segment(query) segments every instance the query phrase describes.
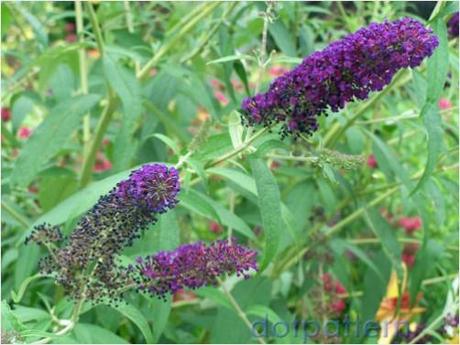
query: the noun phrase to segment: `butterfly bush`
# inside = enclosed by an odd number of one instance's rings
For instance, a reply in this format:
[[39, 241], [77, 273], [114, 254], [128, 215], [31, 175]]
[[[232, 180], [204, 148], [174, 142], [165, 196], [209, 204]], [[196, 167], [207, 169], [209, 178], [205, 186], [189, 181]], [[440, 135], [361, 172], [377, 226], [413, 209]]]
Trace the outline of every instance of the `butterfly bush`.
[[249, 270], [257, 270], [256, 252], [252, 250], [239, 245], [233, 239], [229, 241], [225, 240], [216, 241], [208, 246], [201, 242], [183, 245], [172, 251], [163, 251], [151, 256], [137, 258], [136, 265], [130, 267], [130, 272], [137, 284], [139, 290], [158, 297], [165, 297], [168, 293], [172, 294], [183, 288], [196, 288], [217, 283], [217, 277], [225, 273], [230, 274], [236, 273], [247, 278]]
[[[102, 196], [94, 206], [81, 218], [73, 232], [69, 235], [64, 246], [51, 251], [52, 255], [41, 260], [41, 271], [47, 274], [55, 274], [57, 280], [65, 289], [68, 294], [75, 298], [80, 298], [83, 292], [88, 299], [97, 300], [106, 296], [115, 297], [119, 289], [123, 288], [128, 279], [126, 273], [119, 269], [115, 261], [116, 256], [126, 247], [131, 245], [149, 225], [157, 221], [158, 215], [174, 207], [177, 203], [176, 197], [180, 189], [179, 176], [177, 169], [161, 164], [147, 164], [132, 172], [127, 180], [122, 181], [106, 195]], [[63, 239], [58, 228], [45, 225], [36, 228], [26, 240], [44, 244]]]
[[269, 127], [277, 123], [282, 123], [281, 133], [283, 137], [289, 134], [297, 135], [301, 133], [311, 134], [318, 129], [318, 117], [329, 110], [335, 112], [344, 107], [347, 102], [366, 99], [371, 91], [379, 91], [391, 82], [393, 76], [402, 68], [415, 67], [432, 54], [438, 44], [438, 38], [418, 21], [409, 17], [390, 22], [374, 23], [332, 43], [323, 50], [314, 53], [304, 59], [298, 66], [277, 78], [272, 82], [267, 92], [244, 99], [241, 106], [242, 119], [244, 124], [252, 126], [260, 124]]
[[[193, 288], [216, 283], [217, 276], [227, 273], [235, 273], [246, 276], [248, 270], [257, 269], [256, 252], [239, 245], [234, 241], [219, 241], [207, 246], [201, 242], [183, 245], [171, 252], [163, 252], [144, 258], [138, 258], [135, 266], [122, 266], [116, 260], [123, 249], [133, 243], [149, 225], [156, 222], [159, 215], [177, 206], [177, 195], [181, 189], [178, 171], [174, 168], [161, 164], [148, 164], [132, 172], [128, 179], [122, 181], [106, 195], [102, 196], [93, 208], [84, 215], [68, 238], [64, 238], [59, 227], [46, 224], [39, 225], [26, 239], [26, 243], [30, 241], [47, 246], [52, 254], [40, 261], [41, 271], [46, 274], [55, 275], [57, 282], [61, 284], [69, 295], [75, 299], [84, 298], [96, 303], [103, 302], [116, 303], [130, 287], [161, 297], [185, 287]], [[61, 242], [65, 244], [60, 248], [56, 247]]]

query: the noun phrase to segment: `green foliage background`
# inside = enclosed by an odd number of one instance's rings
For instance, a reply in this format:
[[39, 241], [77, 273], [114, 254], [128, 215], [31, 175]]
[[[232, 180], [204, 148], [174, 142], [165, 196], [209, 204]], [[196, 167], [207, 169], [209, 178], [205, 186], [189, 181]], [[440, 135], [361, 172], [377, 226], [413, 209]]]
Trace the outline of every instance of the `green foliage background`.
[[[348, 293], [346, 315], [373, 320], [385, 292], [392, 268], [402, 277], [401, 252], [406, 242], [420, 244], [414, 267], [409, 270], [409, 291], [413, 299], [420, 291], [425, 312], [414, 319], [432, 327], [434, 341], [443, 342], [445, 334], [437, 332], [452, 282], [458, 271], [458, 38], [448, 39], [446, 22], [458, 8], [458, 2], [439, 2], [425, 19], [415, 5], [407, 2], [279, 2], [268, 16], [264, 2], [84, 2], [80, 13], [71, 2], [2, 2], [2, 107], [11, 108], [12, 119], [2, 125], [2, 336], [30, 343], [42, 339], [52, 343], [237, 343], [256, 342], [247, 324], [267, 315], [270, 322], [335, 317], [316, 310], [312, 291], [321, 284], [320, 273], [329, 272], [343, 283]], [[241, 242], [259, 251], [260, 273], [245, 281], [227, 276], [222, 286], [205, 288], [162, 301], [145, 296], [129, 295], [126, 304], [115, 307], [85, 303], [73, 328], [59, 336], [75, 308], [52, 279], [38, 276], [38, 259], [45, 254], [38, 246], [23, 246], [25, 236], [39, 223], [62, 224], [68, 235], [82, 214], [134, 168], [146, 162], [181, 163], [182, 187], [178, 208], [166, 214], [123, 254], [123, 260], [177, 247], [180, 243], [236, 236]], [[440, 38], [440, 47], [418, 69], [401, 71], [385, 90], [321, 119], [320, 130], [309, 138], [279, 140], [279, 134], [256, 129], [252, 132], [241, 126], [238, 111], [242, 98], [267, 88], [276, 67], [291, 68], [302, 58], [370, 22], [397, 19], [410, 14], [429, 24]], [[420, 216], [424, 224], [410, 239], [402, 229], [382, 217], [382, 209], [396, 217]], [[364, 337], [340, 335], [341, 343], [376, 342], [376, 335]], [[290, 333], [286, 338], [265, 338], [274, 343], [296, 343], [304, 341]], [[76, 18], [83, 21], [74, 38], [66, 30], [66, 23], [74, 23]], [[112, 163], [109, 170], [95, 172], [93, 168], [101, 160]], [[372, 170], [363, 159], [373, 153], [379, 166]], [[32, 128], [32, 135], [24, 140], [17, 135], [22, 127]], [[439, 110], [439, 99], [450, 99], [451, 109]], [[210, 221], [220, 225], [221, 232], [210, 232]], [[308, 339], [312, 342], [332, 341], [327, 339]]]

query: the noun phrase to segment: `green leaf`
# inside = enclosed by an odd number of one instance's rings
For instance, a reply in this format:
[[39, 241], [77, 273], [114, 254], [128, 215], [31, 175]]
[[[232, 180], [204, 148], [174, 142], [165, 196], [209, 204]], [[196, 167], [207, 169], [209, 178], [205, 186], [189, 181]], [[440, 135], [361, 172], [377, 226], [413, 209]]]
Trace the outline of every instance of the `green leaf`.
[[109, 343], [118, 344], [127, 344], [128, 342], [117, 335], [105, 329], [98, 326], [92, 324], [82, 323], [78, 323], [75, 327], [72, 333], [74, 334], [76, 339], [81, 343], [92, 344], [111, 344]]
[[45, 320], [49, 320], [51, 319], [51, 315], [46, 311], [41, 309], [36, 308], [32, 308], [18, 305], [16, 305], [14, 311], [15, 316], [22, 322], [25, 323], [32, 321]]
[[368, 224], [372, 230], [380, 240], [382, 244], [383, 249], [385, 253], [398, 271], [398, 273], [402, 271], [401, 264], [401, 249], [396, 237], [394, 229], [391, 227], [385, 219], [381, 217], [377, 210], [375, 208], [367, 209], [365, 218]]
[[410, 179], [408, 174], [405, 168], [400, 164], [399, 160], [393, 151], [378, 137], [372, 133], [366, 130], [366, 134], [373, 140], [373, 152], [375, 153], [379, 166], [383, 171], [387, 177], [391, 179], [393, 174], [397, 176], [399, 180], [403, 183], [407, 190], [410, 191], [413, 184]]
[[233, 61], [238, 61], [246, 59], [249, 60], [254, 60], [254, 57], [247, 55], [242, 54], [240, 55], [231, 55], [212, 60], [207, 63], [207, 65], [214, 64], [223, 63]]
[[223, 292], [217, 288], [213, 287], [203, 287], [199, 289], [194, 292], [200, 297], [207, 298], [218, 305], [222, 306], [230, 310], [234, 310], [233, 307]]
[[[161, 215], [159, 221], [159, 228], [155, 233], [153, 241], [154, 252], [162, 250], [171, 250], [175, 248], [179, 245], [179, 241], [180, 231], [176, 216], [176, 210], [170, 210], [166, 213]], [[166, 326], [171, 310], [171, 297], [169, 296], [165, 301], [150, 296], [144, 295], [144, 297], [148, 302], [148, 310], [147, 319], [152, 322], [153, 326], [152, 328], [154, 341], [153, 343], [157, 343]]]
[[270, 322], [274, 324], [278, 322], [283, 321], [270, 307], [262, 305], [253, 305], [249, 307], [244, 311], [249, 315], [253, 315], [259, 317], [263, 319], [267, 318]]
[[434, 53], [428, 60], [427, 65], [427, 82], [428, 80], [427, 89], [427, 103], [436, 103], [442, 95], [449, 68], [449, 52], [447, 34], [447, 29], [446, 25], [442, 19], [437, 19], [432, 25], [433, 30], [439, 40], [439, 44]]
[[[10, 331], [19, 332], [25, 330], [25, 326], [14, 313], [11, 309], [7, 302], [4, 300], [2, 300], [1, 305], [1, 317], [2, 333], [5, 331], [12, 332]], [[3, 343], [3, 338], [2, 341]]]
[[142, 110], [142, 103], [140, 100], [142, 95], [140, 85], [133, 72], [131, 72], [124, 67], [109, 54], [104, 54], [103, 61], [104, 74], [110, 85], [120, 98], [122, 103], [125, 116], [131, 120], [136, 118]]
[[218, 175], [224, 177], [228, 179], [255, 195], [257, 195], [257, 191], [255, 182], [253, 178], [247, 175], [240, 171], [234, 169], [226, 168], [214, 167], [216, 168], [210, 168], [206, 170], [207, 172]]
[[180, 152], [179, 148], [175, 142], [173, 140], [166, 136], [160, 133], [155, 133], [157, 134], [153, 134], [152, 136], [159, 139], [160, 140], [164, 143], [177, 154]]
[[128, 70], [117, 61], [109, 54], [104, 54], [103, 61], [104, 74], [110, 85], [120, 98], [123, 106], [123, 118], [121, 127], [115, 139], [114, 146], [114, 171], [119, 171], [128, 167], [136, 149], [136, 145], [131, 138], [136, 127], [137, 121], [142, 112], [142, 91], [139, 82], [132, 71]]
[[374, 271], [376, 275], [381, 281], [383, 284], [384, 280], [382, 273], [381, 273], [376, 265], [370, 260], [365, 252], [359, 248], [339, 238], [335, 238], [330, 241], [331, 248], [336, 252], [338, 256], [342, 256], [347, 249], [351, 252], [368, 266], [372, 270]]
[[2, 35], [6, 35], [7, 32], [12, 18], [11, 11], [8, 6], [4, 3], [2, 4], [1, 5], [1, 29]]
[[278, 20], [268, 26], [269, 31], [276, 43], [283, 53], [289, 56], [294, 57], [297, 55], [296, 50], [296, 46], [293, 37], [282, 21]]
[[423, 280], [432, 270], [436, 265], [438, 259], [443, 253], [445, 249], [438, 243], [434, 240], [430, 240], [424, 241], [421, 248], [417, 252], [416, 257], [415, 264], [411, 272], [411, 278], [409, 286], [410, 295], [413, 302], [419, 291], [421, 284]]
[[[379, 307], [381, 301], [385, 294], [388, 282], [390, 278], [391, 270], [391, 263], [388, 259], [387, 255], [382, 251], [378, 251], [373, 259], [374, 265], [380, 268], [381, 271], [384, 278], [384, 283], [380, 280], [374, 270], [369, 268], [364, 275], [363, 292], [361, 307], [360, 319], [367, 320], [374, 320], [374, 317]], [[363, 341], [359, 341], [356, 343], [363, 343]]]
[[22, 4], [17, 4], [16, 2], [15, 7], [19, 12], [27, 21], [31, 26], [33, 30], [37, 40], [40, 44], [42, 49], [48, 45], [48, 38], [47, 31], [43, 24], [31, 13], [25, 8], [24, 8]]
[[13, 291], [11, 293], [12, 298], [14, 303], [19, 303], [21, 300], [29, 284], [35, 280], [36, 280], [42, 277], [42, 275], [38, 274], [36, 274], [27, 278], [21, 283], [17, 293]]
[[115, 309], [123, 315], [129, 319], [139, 328], [143, 335], [145, 339], [146, 343], [151, 344], [155, 343], [155, 341], [152, 332], [148, 323], [144, 316], [137, 308], [132, 305], [128, 304], [121, 304]]
[[179, 195], [179, 199], [180, 201], [179, 206], [185, 207], [189, 210], [209, 219], [215, 219], [220, 220], [213, 206], [209, 201], [202, 197], [202, 195], [193, 189], [183, 190]]
[[250, 90], [249, 85], [247, 74], [244, 66], [241, 61], [235, 61], [233, 64], [233, 68], [235, 71], [239, 78], [242, 82], [244, 86], [246, 94], [247, 95], [249, 96], [251, 94]]
[[281, 219], [281, 205], [280, 194], [276, 180], [263, 160], [259, 159], [252, 159], [250, 162], [257, 189], [259, 207], [265, 236], [265, 244], [264, 253], [260, 267], [260, 273], [264, 270], [277, 253], [279, 242], [281, 235], [281, 230], [283, 226]]
[[37, 268], [40, 255], [40, 249], [37, 245], [32, 245], [26, 246], [23, 244], [20, 245], [18, 259], [16, 262], [14, 276], [14, 285], [18, 290], [25, 280], [35, 272]]
[[423, 175], [412, 192], [412, 194], [422, 187], [427, 180], [431, 175], [436, 165], [437, 160], [442, 149], [442, 142], [443, 132], [441, 122], [441, 118], [439, 114], [438, 101], [444, 91], [444, 87], [449, 67], [449, 55], [447, 37], [447, 31], [446, 26], [441, 17], [433, 22], [432, 27], [439, 39], [439, 45], [433, 55], [428, 61], [427, 73], [428, 77], [426, 103], [421, 112], [423, 122], [428, 134], [428, 156]]
[[78, 189], [78, 180], [76, 175], [72, 171], [59, 168], [54, 168], [47, 171], [43, 174], [41, 174], [40, 188], [39, 189], [38, 198], [41, 206], [44, 211], [48, 211], [57, 205], [57, 204], [71, 195]]
[[82, 115], [88, 112], [91, 108], [95, 106], [101, 97], [93, 94], [75, 97], [61, 103], [52, 109], [50, 113], [37, 129], [26, 143], [13, 169], [11, 176], [11, 183], [26, 186], [31, 182], [36, 175], [52, 157], [56, 155], [59, 151], [69, 140], [72, 134], [79, 125]]

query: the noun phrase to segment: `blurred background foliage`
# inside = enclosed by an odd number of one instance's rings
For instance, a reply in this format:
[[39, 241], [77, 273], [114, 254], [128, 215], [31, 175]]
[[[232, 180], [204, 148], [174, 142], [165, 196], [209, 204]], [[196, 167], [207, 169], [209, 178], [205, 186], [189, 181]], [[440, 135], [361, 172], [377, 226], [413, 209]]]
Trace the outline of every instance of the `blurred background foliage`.
[[[374, 320], [394, 268], [401, 282], [406, 277], [411, 300], [424, 310], [409, 319], [422, 327], [435, 343], [449, 341], [442, 324], [448, 299], [459, 295], [450, 288], [458, 272], [458, 40], [447, 36], [446, 22], [458, 8], [458, 2], [335, 2], [283, 2], [272, 4], [261, 2], [79, 2], [1, 2], [2, 37], [2, 340], [31, 342], [46, 337], [54, 343], [201, 343], [236, 343], [255, 342], [247, 323], [267, 317], [272, 325], [280, 320], [357, 318]], [[146, 162], [180, 162], [183, 185], [179, 207], [123, 253], [125, 260], [199, 239], [207, 241], [232, 235], [260, 252], [268, 269], [244, 282], [230, 276], [221, 286], [178, 293], [165, 302], [145, 296], [129, 296], [127, 304], [116, 307], [86, 305], [74, 330], [62, 336], [53, 336], [70, 316], [72, 304], [53, 281], [36, 275], [41, 249], [22, 244], [27, 233], [38, 223], [64, 224], [65, 234], [70, 232], [81, 214], [135, 167]], [[393, 20], [410, 15], [431, 25], [442, 41], [435, 57], [418, 68], [402, 72], [385, 91], [321, 119], [320, 131], [305, 140], [280, 139], [276, 132], [253, 137], [240, 123], [238, 111], [242, 98], [267, 88], [271, 80], [300, 62], [302, 58], [373, 21]], [[366, 337], [353, 334], [307, 339], [311, 342], [373, 343], [378, 340], [375, 332]], [[278, 343], [304, 342], [291, 331], [287, 337], [264, 337], [264, 341]], [[327, 290], [327, 280], [341, 287]]]

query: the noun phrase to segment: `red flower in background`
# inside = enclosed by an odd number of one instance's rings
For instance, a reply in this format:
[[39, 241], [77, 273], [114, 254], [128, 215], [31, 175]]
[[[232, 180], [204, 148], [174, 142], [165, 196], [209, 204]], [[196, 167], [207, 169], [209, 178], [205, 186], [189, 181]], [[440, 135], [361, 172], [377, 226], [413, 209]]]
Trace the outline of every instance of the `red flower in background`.
[[11, 117], [11, 112], [9, 108], [3, 107], [1, 109], [1, 118], [3, 122], [7, 122], [10, 121]]
[[73, 33], [70, 33], [66, 35], [65, 40], [70, 43], [76, 42], [77, 40], [77, 35]]
[[369, 155], [367, 159], [367, 163], [368, 167], [369, 167], [373, 169], [374, 169], [378, 167], [378, 164], [376, 158], [374, 154], [370, 154], [372, 155]]
[[344, 300], [340, 299], [338, 299], [330, 303], [330, 307], [333, 312], [337, 314], [341, 314], [344, 310], [346, 308], [346, 304]]
[[29, 128], [25, 126], [19, 128], [18, 133], [19, 138], [24, 139], [25, 139], [29, 138], [32, 133], [32, 130]]
[[96, 159], [95, 166], [94, 164], [93, 172], [100, 173], [111, 169], [112, 167], [112, 163], [107, 159], [103, 153], [99, 152], [98, 153]]
[[420, 217], [416, 216], [414, 217], [401, 217], [399, 221], [399, 225], [405, 229], [406, 234], [410, 235], [414, 232], [420, 229], [422, 225], [422, 221]]
[[215, 98], [218, 100], [221, 105], [226, 106], [229, 102], [227, 98], [224, 94], [223, 92], [219, 91], [215, 91], [214, 94]]
[[282, 66], [274, 66], [270, 68], [268, 72], [271, 77], [278, 77], [284, 74], [284, 73], [288, 72], [288, 69]]
[[223, 229], [222, 228], [220, 224], [214, 221], [211, 221], [209, 224], [209, 230], [214, 233], [217, 234], [221, 233]]
[[74, 33], [75, 31], [75, 23], [71, 22], [69, 22], [65, 24], [65, 31], [68, 33]]
[[449, 99], [443, 98], [441, 98], [438, 103], [439, 108], [442, 110], [447, 110], [451, 108], [452, 106], [452, 104]]
[[401, 257], [402, 261], [410, 268], [414, 266], [416, 253], [418, 251], [419, 247], [420, 246], [416, 243], [407, 243], [409, 244], [405, 244]]

